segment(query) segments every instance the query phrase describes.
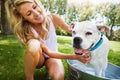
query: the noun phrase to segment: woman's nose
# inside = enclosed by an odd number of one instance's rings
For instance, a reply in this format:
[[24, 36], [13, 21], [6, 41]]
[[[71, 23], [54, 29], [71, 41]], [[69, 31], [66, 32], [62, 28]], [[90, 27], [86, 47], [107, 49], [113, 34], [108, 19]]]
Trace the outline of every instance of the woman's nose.
[[36, 10], [32, 11], [34, 12], [34, 16], [37, 16], [35, 17], [39, 16], [40, 13]]

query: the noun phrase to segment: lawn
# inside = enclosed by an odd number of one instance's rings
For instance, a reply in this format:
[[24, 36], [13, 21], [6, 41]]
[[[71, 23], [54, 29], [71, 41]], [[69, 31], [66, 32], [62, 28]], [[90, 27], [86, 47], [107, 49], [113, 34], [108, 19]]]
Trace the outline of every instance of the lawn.
[[[23, 62], [23, 58], [26, 47], [22, 46], [17, 38], [13, 35], [4, 36], [0, 35], [0, 80], [25, 80], [24, 67]], [[120, 41], [110, 41], [111, 49], [110, 47], [109, 57], [108, 55], [109, 62], [110, 62], [119, 66], [120, 66]], [[71, 44], [71, 37], [61, 36], [57, 36], [58, 42], [58, 49], [61, 53], [62, 52], [66, 54], [70, 54], [74, 52], [73, 51]], [[35, 72], [35, 80], [48, 80], [46, 76], [48, 76], [45, 74], [47, 74], [45, 70], [45, 67], [41, 68], [43, 69], [37, 69]], [[63, 64], [65, 68], [65, 80], [67, 80], [68, 76], [67, 73], [68, 75], [67, 67], [68, 69], [67, 60], [62, 60]]]

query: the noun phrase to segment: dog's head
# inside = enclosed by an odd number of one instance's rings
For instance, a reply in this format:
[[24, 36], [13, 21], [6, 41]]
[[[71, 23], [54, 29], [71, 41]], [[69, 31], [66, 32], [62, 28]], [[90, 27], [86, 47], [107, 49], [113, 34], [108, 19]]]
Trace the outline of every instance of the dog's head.
[[72, 36], [73, 40], [72, 38], [73, 41], [72, 41], [75, 52], [76, 53], [80, 54], [88, 52], [92, 46], [96, 44], [99, 40], [101, 36], [101, 32], [105, 32], [103, 31], [108, 32], [109, 30], [109, 28], [105, 26], [99, 26], [101, 25], [98, 26], [94, 24], [89, 21], [84, 21], [82, 22], [76, 22], [71, 24], [72, 32]]

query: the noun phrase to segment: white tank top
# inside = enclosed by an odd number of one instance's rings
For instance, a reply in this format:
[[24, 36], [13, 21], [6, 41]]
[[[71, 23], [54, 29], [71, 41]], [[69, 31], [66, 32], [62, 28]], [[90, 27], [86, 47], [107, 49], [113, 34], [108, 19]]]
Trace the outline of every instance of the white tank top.
[[32, 26], [31, 29], [31, 30], [35, 36], [39, 38], [39, 40], [43, 42], [50, 50], [54, 51], [58, 51], [57, 43], [57, 39], [54, 25], [51, 19], [49, 18], [47, 19], [50, 21], [50, 25], [48, 33], [48, 36], [46, 40], [43, 40], [38, 34]]

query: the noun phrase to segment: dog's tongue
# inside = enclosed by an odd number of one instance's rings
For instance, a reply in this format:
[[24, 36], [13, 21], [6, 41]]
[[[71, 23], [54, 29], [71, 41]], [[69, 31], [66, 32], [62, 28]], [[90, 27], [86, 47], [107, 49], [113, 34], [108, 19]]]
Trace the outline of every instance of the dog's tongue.
[[74, 48], [75, 54], [83, 55], [81, 54], [86, 53], [88, 52], [88, 49], [80, 49]]

